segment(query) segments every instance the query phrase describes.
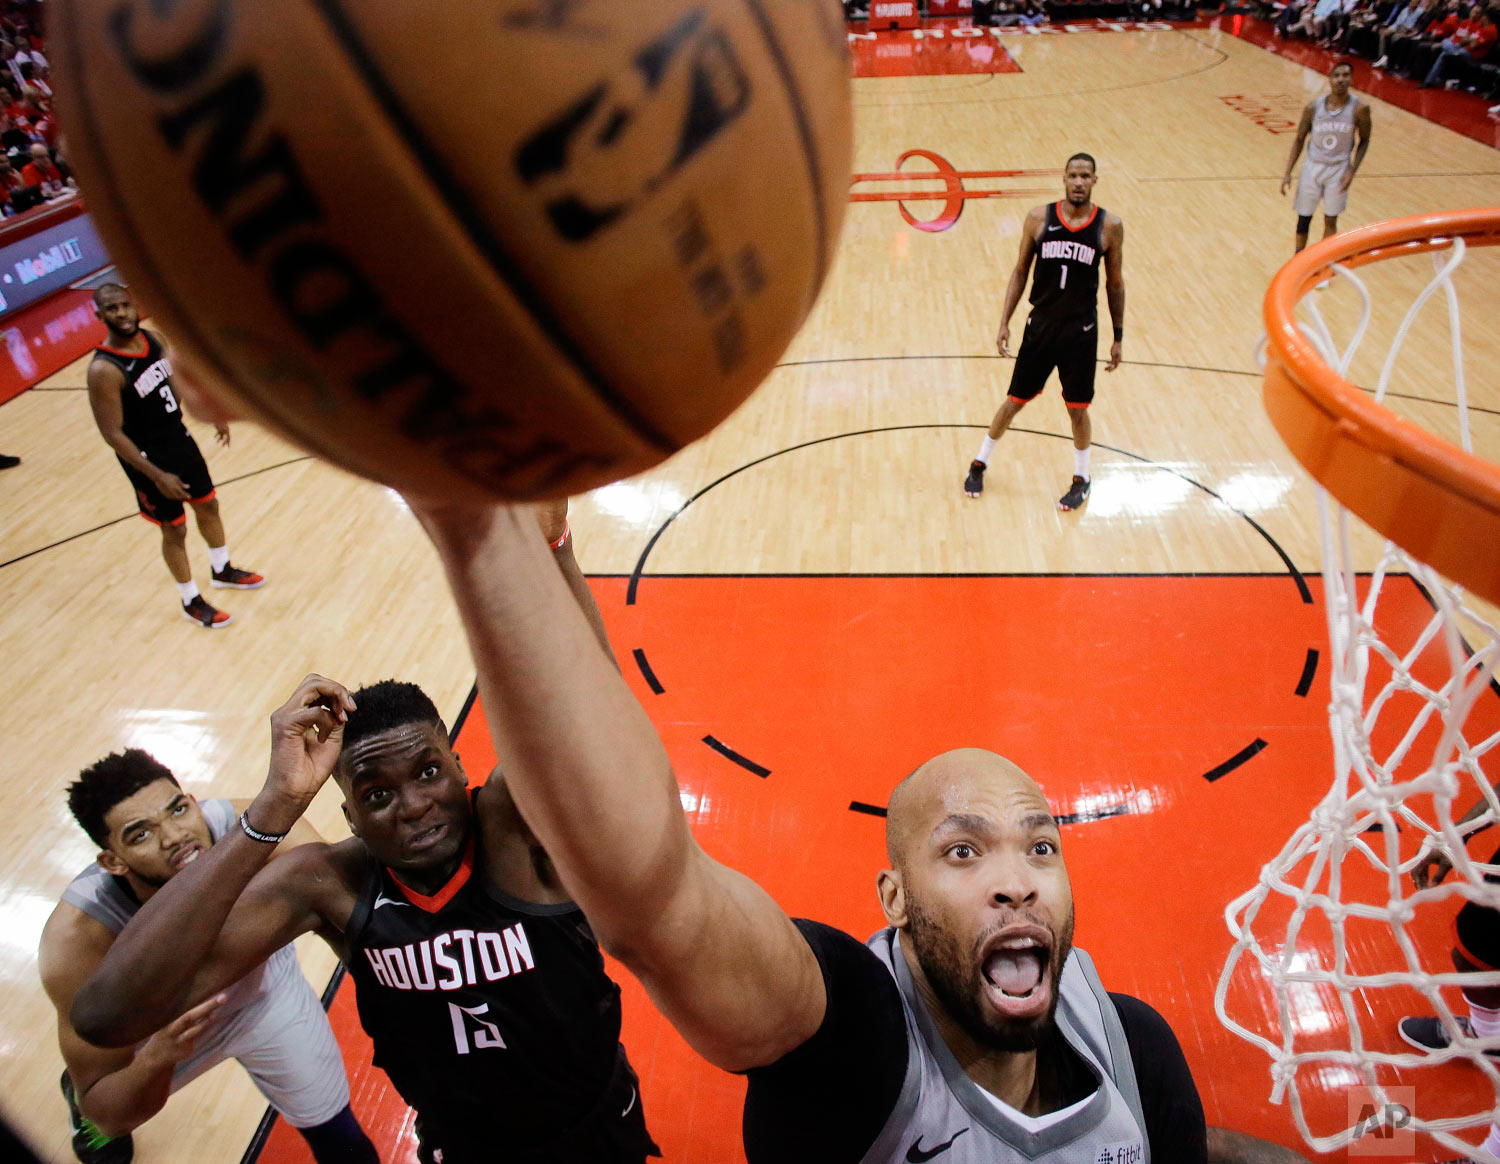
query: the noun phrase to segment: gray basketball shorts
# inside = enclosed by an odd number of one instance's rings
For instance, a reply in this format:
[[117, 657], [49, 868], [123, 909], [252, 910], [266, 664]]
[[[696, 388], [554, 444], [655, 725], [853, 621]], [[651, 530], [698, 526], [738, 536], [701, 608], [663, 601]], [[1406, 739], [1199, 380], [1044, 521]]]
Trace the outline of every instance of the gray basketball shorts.
[[226, 1059], [237, 1059], [269, 1103], [295, 1128], [315, 1127], [331, 1119], [350, 1103], [350, 1090], [341, 1052], [320, 1001], [299, 969], [278, 978], [275, 988], [210, 1034], [173, 1076], [172, 1087], [174, 1092]]
[[1294, 206], [1297, 216], [1311, 216], [1315, 214], [1321, 200], [1325, 216], [1335, 217], [1343, 212], [1347, 204], [1347, 190], [1339, 188], [1349, 166], [1344, 162], [1321, 164], [1308, 162], [1303, 165], [1299, 175]]

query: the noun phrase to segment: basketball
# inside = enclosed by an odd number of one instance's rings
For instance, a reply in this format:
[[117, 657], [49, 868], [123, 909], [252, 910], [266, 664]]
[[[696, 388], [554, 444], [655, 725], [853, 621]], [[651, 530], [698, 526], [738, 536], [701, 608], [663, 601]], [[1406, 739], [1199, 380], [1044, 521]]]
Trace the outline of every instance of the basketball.
[[769, 372], [811, 307], [830, 263], [848, 193], [852, 119], [845, 29], [835, 4], [800, 0], [506, 0], [436, 5], [397, 0], [59, 0], [49, 7], [60, 114], [81, 188], [112, 258], [208, 390], [316, 454], [393, 487], [457, 496], [523, 499], [579, 492], [644, 470], [706, 433], [734, 410]]

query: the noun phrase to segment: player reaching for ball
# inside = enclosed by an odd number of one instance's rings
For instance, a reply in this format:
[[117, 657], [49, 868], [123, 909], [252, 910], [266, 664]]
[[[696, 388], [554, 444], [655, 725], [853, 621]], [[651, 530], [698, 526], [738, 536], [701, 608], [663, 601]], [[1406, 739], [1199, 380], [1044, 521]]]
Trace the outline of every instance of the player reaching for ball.
[[1070, 422], [1074, 447], [1074, 476], [1057, 506], [1066, 512], [1080, 508], [1089, 497], [1092, 429], [1088, 408], [1093, 399], [1098, 337], [1097, 292], [1100, 261], [1106, 267], [1106, 291], [1113, 324], [1113, 339], [1106, 371], [1113, 372], [1120, 364], [1124, 322], [1123, 220], [1091, 202], [1097, 167], [1090, 154], [1077, 153], [1068, 160], [1064, 173], [1065, 200], [1032, 209], [1023, 224], [1020, 253], [1008, 285], [997, 340], [999, 355], [1009, 355], [1010, 321], [1031, 273], [1031, 310], [1014, 367], [1008, 395], [995, 415], [964, 482], [965, 495], [973, 499], [982, 495], [984, 475], [995, 447], [1022, 408], [1039, 394], [1053, 369], [1057, 369]]
[[[179, 395], [174, 389], [174, 369], [160, 337], [140, 327], [138, 309], [126, 287], [108, 282], [93, 292], [95, 312], [107, 329], [106, 343], [97, 348], [87, 374], [89, 400], [98, 429], [115, 453], [134, 489], [141, 516], [161, 529], [163, 556], [178, 590], [183, 617], [208, 630], [229, 625], [232, 616], [209, 605], [196, 587], [187, 553], [185, 502], [192, 507], [197, 526], [209, 549], [212, 587], [255, 590], [266, 582], [260, 574], [231, 565], [215, 487], [200, 451], [183, 423]], [[229, 427], [218, 423], [215, 434], [221, 444], [229, 444]]]
[[[647, 1132], [636, 1077], [620, 1044], [620, 989], [607, 975], [592, 931], [525, 822], [498, 771], [472, 792], [434, 704], [414, 684], [386, 681], [354, 692], [312, 675], [272, 718], [272, 763], [266, 784], [233, 831], [163, 887], [126, 927], [99, 972], [76, 996], [72, 1019], [83, 1036], [106, 1043], [128, 1042], [213, 993], [271, 950], [302, 933], [317, 932], [339, 953], [354, 980], [360, 1021], [374, 1044], [374, 1060], [416, 1112], [425, 1164], [638, 1164], [659, 1153]], [[277, 838], [291, 829], [331, 771], [344, 797], [343, 810], [355, 837], [333, 845], [310, 845], [270, 862]], [[587, 648], [609, 666], [602, 625], [572, 554], [561, 509], [543, 516], [555, 565], [594, 630]]]
[[[1206, 1130], [1194, 1082], [1169, 1026], [1144, 1002], [1105, 991], [1090, 959], [1072, 945], [1073, 901], [1056, 822], [1038, 785], [996, 754], [966, 749], [934, 757], [895, 789], [887, 822], [891, 866], [877, 881], [889, 926], [866, 945], [831, 927], [791, 919], [752, 881], [706, 856], [693, 840], [662, 743], [584, 616], [573, 577], [543, 550], [530, 513], [410, 500], [438, 549], [468, 634], [504, 783], [476, 793], [477, 849], [490, 901], [506, 905], [517, 884], [540, 903], [540, 883], [563, 878], [602, 944], [636, 972], [663, 1013], [710, 1062], [750, 1077], [743, 1129], [751, 1164], [895, 1164], [943, 1157], [943, 1164], [1046, 1164], [1111, 1158], [1173, 1161], [1292, 1161], [1301, 1157], [1233, 1133]], [[423, 1119], [450, 1094], [491, 1109], [486, 1143], [444, 1156], [445, 1164], [498, 1156], [495, 1138], [538, 1118], [555, 1069], [582, 1070], [601, 1023], [582, 1005], [543, 1043], [539, 1014], [499, 1010], [506, 986], [535, 991], [569, 966], [533, 934], [524, 968], [497, 936], [483, 972], [506, 983], [464, 994], [485, 949], [467, 912], [461, 930], [439, 931], [432, 916], [459, 901], [474, 910], [473, 878], [453, 864], [466, 803], [432, 723], [382, 715], [356, 730], [376, 703], [313, 677], [275, 717], [272, 776], [251, 810], [253, 828], [285, 829], [336, 761], [350, 819], [361, 839], [316, 854], [300, 898], [254, 871], [265, 862], [254, 836], [232, 837], [179, 875], [197, 901], [192, 917], [225, 916], [223, 947], [251, 916], [284, 917], [282, 933], [323, 920], [342, 929], [365, 1015], [404, 1016], [401, 1043], [376, 1034], [377, 1063], [421, 1089]], [[74, 1024], [99, 1038], [126, 1039], [213, 985], [184, 986], [214, 938], [187, 930], [187, 892], [174, 883], [152, 898], [73, 1009]], [[639, 1106], [638, 1096], [606, 1089], [602, 1118], [615, 1127]], [[384, 871], [368, 855], [400, 838], [409, 853]], [[593, 1155], [509, 1153], [507, 1160], [614, 1159], [598, 1148]], [[547, 853], [540, 862], [529, 833], [500, 822], [523, 814]], [[495, 1110], [500, 1098], [523, 1097], [521, 1112]], [[379, 924], [381, 949], [356, 936]], [[604, 1005], [605, 1028], [617, 1031], [616, 1011]]]

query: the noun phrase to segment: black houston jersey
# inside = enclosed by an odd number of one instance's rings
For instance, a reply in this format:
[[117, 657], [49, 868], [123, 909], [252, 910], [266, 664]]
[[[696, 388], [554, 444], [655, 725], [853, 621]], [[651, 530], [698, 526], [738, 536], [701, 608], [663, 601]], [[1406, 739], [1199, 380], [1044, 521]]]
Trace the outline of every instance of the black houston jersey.
[[354, 980], [359, 1017], [374, 1046], [374, 1060], [418, 1114], [433, 1142], [462, 1158], [495, 1158], [548, 1145], [588, 1116], [608, 1087], [619, 1055], [620, 989], [606, 974], [601, 953], [582, 913], [571, 903], [549, 907], [513, 900], [486, 886], [476, 863], [477, 821], [460, 869], [436, 895], [428, 898], [404, 886], [372, 859], [346, 934], [347, 966]]
[[1074, 229], [1061, 219], [1058, 204], [1048, 204], [1033, 273], [1030, 301], [1033, 307], [1032, 317], [1040, 320], [1069, 319], [1096, 315], [1099, 266], [1103, 251], [1103, 224], [1107, 212], [1097, 205], [1086, 223]]
[[149, 331], [141, 328], [138, 334], [145, 339], [146, 353], [133, 355], [127, 352], [102, 346], [95, 349], [95, 355], [119, 367], [124, 375], [121, 397], [124, 434], [148, 454], [151, 447], [167, 443], [186, 434], [179, 405], [171, 386], [172, 367], [159, 340]]

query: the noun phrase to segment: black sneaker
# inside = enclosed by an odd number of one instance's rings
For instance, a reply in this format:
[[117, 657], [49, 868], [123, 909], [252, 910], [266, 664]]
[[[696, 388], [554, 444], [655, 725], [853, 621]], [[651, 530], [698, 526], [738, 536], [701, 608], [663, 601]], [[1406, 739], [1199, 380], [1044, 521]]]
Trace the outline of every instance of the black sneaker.
[[[1441, 1020], [1434, 1016], [1415, 1016], [1402, 1019], [1398, 1026], [1399, 1036], [1408, 1044], [1423, 1051], [1442, 1051], [1449, 1047], [1452, 1041]], [[1458, 1027], [1466, 1038], [1476, 1038], [1471, 1025], [1467, 1017], [1455, 1016]], [[1484, 1052], [1492, 1059], [1500, 1059], [1500, 1047]]]
[[211, 585], [216, 588], [227, 588], [247, 590], [259, 588], [265, 584], [265, 577], [255, 572], [242, 569], [226, 563], [225, 569], [211, 572]]
[[114, 1138], [105, 1137], [80, 1111], [69, 1076], [65, 1071], [61, 1077], [61, 1088], [68, 1107], [73, 1151], [80, 1164], [129, 1164], [133, 1157], [133, 1141], [130, 1135]]
[[1091, 486], [1091, 480], [1075, 475], [1068, 491], [1058, 502], [1059, 509], [1066, 511], [1072, 511], [1078, 509], [1087, 501]]
[[228, 626], [232, 620], [231, 615], [210, 605], [200, 594], [188, 602], [182, 604], [182, 614], [184, 618], [199, 625], [205, 629], [221, 629]]
[[6, 469], [18, 466], [21, 462], [21, 458], [17, 456], [0, 454], [0, 470]]
[[964, 494], [970, 498], [977, 498], [983, 493], [983, 476], [987, 467], [985, 463], [975, 459], [970, 465], [964, 485]]

